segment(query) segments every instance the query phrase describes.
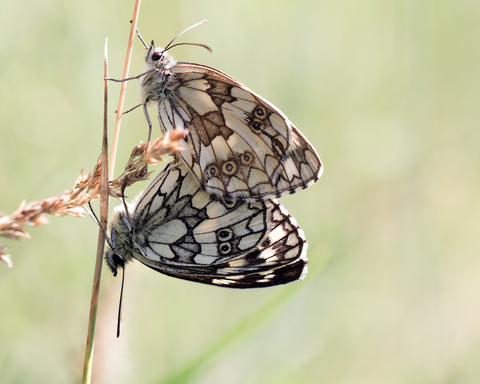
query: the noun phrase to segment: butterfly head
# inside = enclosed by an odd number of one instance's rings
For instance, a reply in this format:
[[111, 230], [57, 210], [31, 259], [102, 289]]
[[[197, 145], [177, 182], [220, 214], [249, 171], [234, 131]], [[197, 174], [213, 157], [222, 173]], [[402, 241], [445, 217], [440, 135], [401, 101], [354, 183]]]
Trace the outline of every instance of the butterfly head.
[[105, 259], [106, 261], [108, 266], [112, 272], [115, 277], [117, 275], [118, 267], [124, 268], [125, 263], [122, 257], [116, 253], [114, 249], [108, 249], [105, 254]]
[[162, 69], [173, 66], [175, 63], [172, 56], [168, 54], [166, 49], [159, 47], [154, 47], [154, 41], [152, 40], [151, 44], [147, 51], [145, 58], [146, 68], [147, 70], [155, 68], [159, 68]]

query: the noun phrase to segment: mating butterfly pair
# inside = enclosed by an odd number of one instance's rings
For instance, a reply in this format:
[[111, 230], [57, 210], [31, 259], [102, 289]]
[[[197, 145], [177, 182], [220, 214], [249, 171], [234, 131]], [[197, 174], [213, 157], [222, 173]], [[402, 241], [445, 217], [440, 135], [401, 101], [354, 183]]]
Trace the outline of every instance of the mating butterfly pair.
[[157, 107], [160, 126], [164, 133], [176, 128], [188, 130], [185, 140], [188, 149], [178, 153], [174, 162], [161, 171], [134, 203], [128, 206], [128, 215], [123, 206], [117, 207], [112, 222], [112, 247], [106, 251], [106, 259], [113, 272], [133, 258], [162, 273], [188, 280], [228, 287], [241, 288], [263, 287], [286, 283], [303, 278], [307, 271], [306, 240], [296, 221], [275, 198], [307, 187], [317, 181], [323, 170], [321, 160], [312, 145], [278, 108], [253, 92], [232, 77], [213, 68], [194, 63], [177, 63], [166, 53], [173, 41], [164, 49], [147, 44], [146, 70], [139, 78], [142, 104], [151, 128], [146, 104], [153, 103]]

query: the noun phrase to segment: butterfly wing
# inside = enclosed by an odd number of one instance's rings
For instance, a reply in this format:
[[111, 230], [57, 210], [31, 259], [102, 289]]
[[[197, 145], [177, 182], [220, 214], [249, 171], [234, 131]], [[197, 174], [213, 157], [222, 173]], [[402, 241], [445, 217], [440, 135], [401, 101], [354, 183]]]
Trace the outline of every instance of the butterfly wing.
[[197, 64], [185, 63], [178, 63], [171, 68], [169, 80], [157, 98], [160, 126], [164, 132], [179, 128], [189, 129], [189, 133], [186, 139], [188, 150], [179, 153], [197, 179], [208, 192], [241, 201], [255, 201], [277, 197], [303, 189], [316, 182], [321, 175], [323, 168], [320, 158], [311, 144], [280, 110], [233, 78], [213, 68]]
[[132, 236], [131, 241], [135, 246], [131, 255], [146, 265], [162, 273], [188, 280], [223, 286], [238, 288], [251, 288], [282, 284], [303, 278], [307, 269], [306, 249], [307, 245], [303, 232], [294, 219], [279, 202], [268, 200], [259, 202], [243, 203], [221, 200], [204, 191], [183, 162], [177, 162], [171, 164], [156, 177], [134, 205], [131, 214]]

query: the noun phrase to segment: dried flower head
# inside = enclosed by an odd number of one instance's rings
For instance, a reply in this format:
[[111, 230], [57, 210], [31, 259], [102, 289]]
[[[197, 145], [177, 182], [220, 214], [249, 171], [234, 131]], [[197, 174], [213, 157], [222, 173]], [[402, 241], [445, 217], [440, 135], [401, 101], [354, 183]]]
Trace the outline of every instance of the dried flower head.
[[[45, 215], [62, 216], [68, 215], [78, 217], [84, 217], [87, 213], [82, 206], [92, 200], [99, 199], [100, 187], [101, 163], [99, 159], [92, 172], [85, 174], [81, 171], [72, 189], [66, 191], [58, 195], [42, 201], [35, 201], [27, 204], [23, 200], [18, 209], [8, 216], [0, 214], [0, 237], [12, 239], [30, 238], [29, 234], [23, 229], [24, 225], [37, 226], [49, 223]], [[122, 196], [123, 189], [139, 181], [146, 180], [151, 173], [147, 171], [147, 165], [162, 161], [162, 156], [167, 154], [185, 149], [184, 139], [186, 131], [175, 130], [149, 143], [141, 143], [134, 148], [123, 173], [117, 178], [109, 183], [109, 195], [118, 198]], [[10, 255], [3, 252], [6, 248], [0, 245], [0, 259], [11, 266]]]

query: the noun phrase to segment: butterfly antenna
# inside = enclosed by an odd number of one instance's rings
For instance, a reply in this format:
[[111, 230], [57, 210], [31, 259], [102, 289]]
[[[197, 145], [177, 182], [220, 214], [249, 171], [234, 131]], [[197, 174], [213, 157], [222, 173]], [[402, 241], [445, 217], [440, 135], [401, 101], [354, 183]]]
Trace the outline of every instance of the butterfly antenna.
[[116, 335], [118, 339], [120, 336], [121, 315], [121, 310], [123, 299], [124, 282], [125, 278], [125, 269], [123, 266], [122, 271], [123, 269], [122, 276], [122, 282], [120, 296], [118, 313], [117, 324], [117, 333]]
[[193, 28], [204, 23], [208, 23], [209, 22], [205, 19], [189, 27], [180, 33], [168, 44], [167, 45], [164, 49], [164, 51], [168, 50], [171, 46], [172, 43], [180, 36], [184, 33]]
[[187, 45], [198, 46], [202, 47], [206, 49], [211, 53], [212, 53], [212, 49], [206, 45], [202, 44], [194, 43], [178, 43], [169, 47], [169, 49], [173, 49], [171, 48], [182, 45]]
[[143, 44], [144, 46], [144, 47], [148, 49], [150, 47], [146, 44], [145, 40], [144, 40], [139, 32], [138, 28], [136, 28], [136, 33], [139, 38]]
[[86, 208], [84, 204], [83, 206], [86, 212], [88, 212], [97, 225], [101, 228], [105, 236], [105, 238], [110, 248], [114, 249], [113, 243], [109, 236], [108, 235], [105, 228], [103, 228], [103, 227], [98, 219], [98, 218], [95, 213], [91, 204], [91, 201], [88, 202], [89, 209]]

